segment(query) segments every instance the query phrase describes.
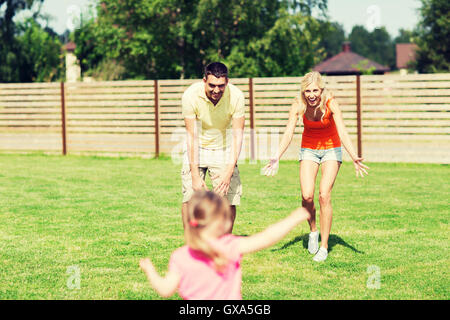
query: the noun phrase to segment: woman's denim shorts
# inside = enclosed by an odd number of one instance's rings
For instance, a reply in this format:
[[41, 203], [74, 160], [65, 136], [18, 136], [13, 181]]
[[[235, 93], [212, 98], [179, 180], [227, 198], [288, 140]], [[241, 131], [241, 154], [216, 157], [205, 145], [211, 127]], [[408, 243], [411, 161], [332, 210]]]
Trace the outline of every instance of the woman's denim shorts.
[[305, 148], [301, 148], [299, 157], [299, 161], [304, 160], [311, 160], [319, 164], [324, 162], [325, 161], [332, 160], [337, 161], [342, 163], [342, 147], [337, 147], [337, 148], [317, 150]]

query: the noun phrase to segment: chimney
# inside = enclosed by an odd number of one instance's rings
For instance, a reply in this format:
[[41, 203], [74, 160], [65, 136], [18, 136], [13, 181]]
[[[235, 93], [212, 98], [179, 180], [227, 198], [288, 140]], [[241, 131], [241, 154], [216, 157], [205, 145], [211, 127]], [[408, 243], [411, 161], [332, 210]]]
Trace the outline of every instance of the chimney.
[[76, 44], [72, 42], [68, 42], [64, 47], [66, 52], [65, 53], [66, 76], [66, 82], [70, 83], [79, 81], [81, 77], [81, 69], [78, 62], [77, 58], [74, 52], [76, 48]]
[[350, 42], [346, 41], [347, 42], [343, 42], [342, 49], [343, 52], [351, 52], [351, 47]]

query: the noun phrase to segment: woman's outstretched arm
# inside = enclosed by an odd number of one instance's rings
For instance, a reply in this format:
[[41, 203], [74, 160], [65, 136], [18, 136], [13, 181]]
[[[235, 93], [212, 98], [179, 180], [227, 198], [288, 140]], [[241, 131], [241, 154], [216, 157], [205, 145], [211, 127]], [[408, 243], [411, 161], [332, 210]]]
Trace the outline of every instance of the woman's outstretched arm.
[[278, 163], [280, 159], [290, 144], [292, 140], [297, 122], [299, 117], [300, 98], [295, 98], [295, 99], [291, 106], [289, 113], [289, 117], [287, 125], [284, 133], [278, 150], [276, 154], [271, 159], [269, 163], [264, 168], [264, 174], [267, 176], [273, 176], [277, 171], [278, 167]]
[[364, 174], [368, 174], [367, 170], [365, 170], [370, 168], [362, 163], [364, 159], [358, 156], [355, 151], [349, 135], [345, 126], [343, 119], [342, 113], [335, 98], [330, 101], [330, 108], [332, 112], [333, 118], [341, 141], [344, 147], [347, 151], [353, 161], [356, 172], [356, 176], [361, 175], [359, 176], [364, 177]]

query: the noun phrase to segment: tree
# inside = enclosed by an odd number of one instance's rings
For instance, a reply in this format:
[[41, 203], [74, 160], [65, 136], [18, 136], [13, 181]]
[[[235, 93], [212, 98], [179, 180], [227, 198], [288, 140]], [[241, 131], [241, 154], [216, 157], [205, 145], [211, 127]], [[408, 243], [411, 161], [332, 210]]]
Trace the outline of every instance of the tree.
[[2, 39], [7, 43], [13, 39], [15, 34], [15, 24], [13, 20], [14, 16], [20, 11], [26, 9], [31, 9], [34, 3], [42, 2], [44, 0], [0, 0], [0, 7], [5, 6], [4, 15], [0, 17], [0, 27]]
[[329, 58], [341, 52], [342, 50], [342, 44], [346, 41], [346, 37], [344, 29], [342, 25], [336, 22], [328, 23], [330, 22], [322, 22], [322, 26], [325, 30], [321, 33], [325, 36], [323, 36], [320, 42], [320, 46], [323, 47], [326, 53], [326, 58]]
[[286, 0], [282, 1], [287, 5], [288, 10], [294, 10], [292, 11], [297, 12], [299, 11], [308, 16], [311, 17], [312, 15], [313, 10], [315, 9], [319, 10], [319, 14], [323, 17], [321, 18], [327, 18], [327, 15], [328, 1], [318, 0]]
[[281, 9], [280, 15], [272, 28], [265, 33], [262, 37], [245, 45], [242, 41], [240, 46], [236, 46], [233, 51], [225, 60], [232, 70], [234, 76], [242, 77], [298, 76], [305, 73], [312, 67], [323, 59], [325, 56], [324, 50], [319, 47], [320, 38], [316, 36], [320, 29], [320, 25], [318, 21], [311, 17], [306, 16], [301, 13], [291, 14]]
[[100, 55], [107, 60], [113, 60], [124, 67], [125, 73], [122, 77], [129, 78], [178, 78], [183, 72], [183, 63], [185, 56], [192, 57], [188, 52], [183, 35], [190, 34], [190, 29], [192, 25], [191, 8], [190, 4], [198, 1], [165, 0], [146, 0], [126, 1], [113, 0], [102, 2], [97, 9], [97, 18], [94, 23], [92, 32], [95, 39], [96, 55]]
[[416, 68], [420, 73], [450, 72], [450, 3], [446, 0], [422, 0], [422, 6], [420, 10], [421, 19], [415, 31], [415, 42], [419, 47], [416, 53]]
[[217, 60], [226, 62], [229, 66], [233, 76], [238, 77], [243, 76], [247, 67], [249, 75], [255, 74], [259, 68], [260, 64], [255, 53], [256, 48], [262, 45], [263, 38], [266, 37], [265, 42], [270, 41], [268, 33], [275, 25], [279, 17], [279, 11], [282, 6], [281, 2], [268, 0], [257, 1], [253, 1], [232, 0], [228, 2], [212, 0], [201, 0], [198, 4], [194, 24], [194, 42], [193, 50], [199, 50], [201, 60], [196, 62], [197, 67], [199, 71], [208, 62]]
[[88, 20], [84, 20], [82, 19], [80, 27], [75, 30], [70, 36], [71, 40], [75, 42], [76, 46], [75, 53], [80, 63], [81, 72], [84, 73], [88, 71], [96, 68], [103, 58], [106, 53], [102, 47], [98, 42], [100, 40], [96, 32], [97, 25], [92, 17]]
[[380, 64], [385, 65], [393, 69], [396, 67], [395, 46], [390, 36], [385, 27], [380, 27], [382, 28], [377, 28], [372, 31], [370, 37], [370, 53], [368, 57], [369, 58], [380, 63]]
[[363, 26], [354, 26], [349, 36], [349, 39], [351, 43], [352, 50], [360, 55], [383, 65], [389, 66], [391, 68], [395, 68], [395, 46], [389, 34], [384, 27], [374, 29], [372, 32], [367, 31]]
[[[1, 41], [0, 52], [0, 82], [18, 82], [41, 81], [49, 81], [57, 79], [61, 75], [60, 54], [60, 44], [53, 30], [48, 28], [45, 30], [36, 22], [42, 17], [40, 14], [40, 6], [44, 0], [0, 0], [0, 5], [3, 9], [0, 18], [0, 37]], [[23, 23], [15, 23], [14, 18], [19, 12], [26, 9], [30, 9], [32, 17]]]
[[1, 42], [0, 51], [0, 82], [15, 82], [20, 81], [22, 77], [20, 65], [21, 65], [23, 58], [19, 43], [15, 38], [16, 31], [16, 27], [13, 19], [19, 11], [26, 9], [30, 9], [35, 2], [44, 1], [42, 0], [0, 0], [0, 8], [4, 7], [3, 14], [0, 18], [0, 38]]
[[21, 69], [24, 70], [21, 81], [29, 81], [46, 82], [58, 80], [62, 78], [63, 70], [63, 57], [61, 53], [61, 44], [56, 33], [50, 29], [44, 30], [34, 19], [30, 18], [18, 25], [19, 36], [16, 38], [20, 46], [23, 58], [21, 66]]
[[[195, 78], [199, 77], [205, 64], [211, 61], [222, 61], [229, 64], [232, 76], [260, 76], [265, 75], [280, 76], [308, 70], [325, 53], [318, 44], [322, 31], [317, 20], [311, 16], [311, 10], [315, 8], [325, 15], [327, 0], [304, 0], [300, 1], [288, 0], [231, 0], [227, 1], [211, 0], [143, 0], [129, 1], [112, 0], [101, 2], [97, 9], [97, 18], [92, 20], [92, 27], [79, 32], [74, 37], [78, 47], [85, 47], [87, 52], [76, 51], [84, 67], [92, 69], [99, 65], [98, 56], [103, 60], [113, 60], [124, 68], [123, 78]], [[96, 44], [90, 48], [89, 41]]]
[[394, 43], [413, 43], [414, 41], [414, 35], [413, 31], [408, 30], [404, 29], [400, 29], [399, 31], [399, 35], [394, 39]]
[[363, 56], [369, 58], [371, 45], [370, 42], [370, 32], [366, 30], [363, 26], [355, 25], [349, 35], [349, 40], [351, 43], [352, 52], [353, 51]]

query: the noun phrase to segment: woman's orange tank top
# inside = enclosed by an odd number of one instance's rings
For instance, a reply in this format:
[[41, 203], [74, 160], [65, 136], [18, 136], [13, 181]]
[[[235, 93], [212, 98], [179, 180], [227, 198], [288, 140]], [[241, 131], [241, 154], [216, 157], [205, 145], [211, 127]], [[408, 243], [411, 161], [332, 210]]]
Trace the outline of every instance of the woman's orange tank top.
[[331, 111], [329, 104], [332, 99], [329, 99], [326, 104], [326, 111], [324, 117], [319, 121], [311, 121], [306, 118], [305, 114], [303, 114], [303, 120], [304, 130], [302, 135], [302, 139], [301, 148], [306, 148], [318, 150], [321, 149], [329, 149], [339, 147], [341, 146], [341, 142], [338, 133], [334, 120], [332, 116]]

